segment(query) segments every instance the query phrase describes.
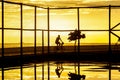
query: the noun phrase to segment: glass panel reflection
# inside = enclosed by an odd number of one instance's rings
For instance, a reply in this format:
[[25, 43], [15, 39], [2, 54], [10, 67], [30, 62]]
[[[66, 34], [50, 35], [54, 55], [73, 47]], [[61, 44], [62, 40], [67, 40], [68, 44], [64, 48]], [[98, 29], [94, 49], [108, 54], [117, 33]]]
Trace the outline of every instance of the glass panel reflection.
[[4, 27], [7, 28], [20, 28], [20, 6], [18, 5], [5, 3], [5, 7], [4, 12], [5, 10], [4, 15]]
[[16, 80], [20, 80], [20, 71], [19, 66], [18, 68], [14, 69], [16, 68], [10, 69], [9, 68], [4, 70], [4, 80], [10, 80], [15, 79]]
[[[86, 51], [90, 52], [88, 51], [96, 51], [97, 53], [97, 50], [108, 51], [109, 42], [108, 38], [109, 40], [108, 34], [109, 33], [104, 31], [100, 32], [96, 31], [92, 32], [86, 31], [81, 31], [81, 35], [85, 34], [86, 37], [85, 38], [81, 38], [80, 41], [80, 51], [84, 51], [82, 52]], [[50, 49], [51, 48], [50, 50], [55, 52], [58, 50], [53, 46], [57, 46], [57, 43], [56, 45], [55, 41], [59, 34], [62, 40], [61, 42], [60, 40], [60, 43], [64, 42], [63, 46], [63, 50], [59, 50], [59, 51], [68, 52], [72, 51], [70, 52], [74, 51], [75, 47], [75, 45], [78, 46], [78, 39], [76, 39], [76, 43], [75, 44], [75, 40], [69, 41], [71, 40], [68, 40], [69, 35], [67, 35], [71, 32], [74, 32], [72, 31], [67, 32], [69, 31], [65, 32], [67, 31], [62, 32], [64, 31], [51, 31], [50, 34], [50, 47], [51, 45]]]
[[75, 9], [61, 9], [57, 10], [50, 10], [50, 29], [53, 30], [69, 30], [73, 29], [73, 30], [77, 28], [78, 27], [77, 20], [78, 20], [77, 17], [77, 10]]
[[22, 54], [34, 54], [34, 31], [23, 31], [23, 43], [22, 41], [23, 47], [23, 51], [24, 53]]
[[91, 8], [87, 9], [80, 9], [80, 23], [79, 21], [80, 25], [80, 29], [85, 29], [89, 30], [87, 29], [94, 30], [102, 30], [100, 29], [104, 30], [108, 29], [108, 20], [109, 22], [108, 18], [109, 20], [108, 15], [108, 10], [106, 9], [98, 9]]
[[47, 10], [46, 9], [38, 8], [37, 9], [37, 16], [36, 14], [37, 18], [37, 29], [42, 29], [46, 30], [48, 26], [47, 23]]
[[[120, 23], [120, 15], [119, 17], [120, 9], [118, 7], [114, 8], [112, 6], [111, 13], [111, 27], [113, 27], [119, 23]], [[116, 26], [117, 27], [113, 30], [117, 29], [120, 29], [120, 25]]]
[[2, 6], [1, 8], [2, 5], [0, 1], [0, 29], [2, 26]]
[[29, 66], [31, 67], [29, 67], [28, 65], [28, 68], [23, 68], [23, 80], [34, 80], [34, 67]]
[[15, 55], [19, 55], [20, 53], [20, 31], [18, 30], [5, 30], [4, 33], [4, 43], [5, 51], [4, 49], [5, 54], [4, 55], [8, 56]]
[[[106, 80], [110, 79], [108, 78], [109, 74], [109, 69], [108, 64], [104, 63], [106, 64], [102, 63], [96, 63], [92, 62], [94, 63], [80, 63], [80, 75], [85, 75], [85, 80]], [[50, 80], [58, 80], [56, 79], [63, 80], [69, 80], [67, 79], [71, 77], [67, 74], [72, 73], [77, 74], [78, 68], [78, 66], [76, 62], [75, 63], [73, 62], [56, 62], [52, 61], [51, 63], [50, 61], [50, 76], [49, 74]], [[37, 69], [36, 67], [37, 72], [37, 76], [36, 74], [37, 80], [41, 79], [40, 80], [44, 79], [42, 80], [48, 80], [48, 67], [46, 62], [44, 63], [41, 63], [37, 64]], [[17, 69], [16, 67], [12, 69], [6, 69], [5, 72], [5, 77], [4, 79], [10, 80], [14, 78], [14, 79], [19, 80], [20, 78], [20, 71], [19, 66]], [[25, 66], [24, 65], [23, 72], [23, 79], [26, 80], [34, 80], [34, 69], [33, 64]], [[119, 75], [119, 68], [118, 70], [116, 69], [117, 70], [112, 70], [112, 79], [114, 79], [119, 80], [120, 76]], [[63, 70], [60, 76], [60, 78], [58, 78], [58, 76], [56, 75], [55, 68], [56, 70], [57, 66], [60, 66], [62, 63]], [[112, 65], [115, 69], [115, 67], [119, 67], [119, 65]], [[44, 66], [42, 65], [44, 64]], [[11, 75], [12, 74], [14, 75]]]
[[40, 31], [37, 31], [37, 32], [36, 36], [37, 34], [36, 40], [37, 52], [37, 54], [41, 54], [42, 52], [43, 47], [41, 46], [44, 46], [44, 39], [42, 39], [44, 36], [44, 32]]
[[26, 29], [34, 29], [34, 7], [24, 6], [23, 7], [23, 28]]
[[[77, 74], [78, 72], [78, 68], [80, 68], [80, 74], [82, 74], [86, 75], [86, 79], [89, 80], [107, 80], [111, 77], [108, 76], [111, 75], [113, 80], [117, 80], [120, 78], [119, 74], [120, 68], [119, 70], [119, 65], [113, 64], [115, 65], [109, 65], [107, 62], [103, 63], [99, 62], [95, 63], [93, 62], [99, 60], [105, 60], [106, 62], [106, 56], [104, 56], [105, 53], [108, 53], [109, 49], [109, 44], [108, 46], [109, 40], [109, 36], [108, 31], [100, 31], [102, 32], [96, 31], [93, 32], [89, 31], [82, 31], [86, 36], [86, 38], [80, 40], [80, 52], [84, 52], [91, 53], [92, 54], [86, 55], [82, 58], [90, 61], [91, 57], [93, 61], [89, 63], [80, 63], [80, 67], [77, 63], [69, 62], [71, 63], [55, 62], [50, 62], [49, 66], [48, 63], [39, 63], [37, 69], [37, 79], [41, 79], [48, 80], [48, 77], [50, 77], [50, 80], [58, 80], [56, 79], [63, 80], [68, 80], [69, 76], [68, 77], [69, 72], [71, 72]], [[11, 4], [5, 3], [5, 20], [5, 28], [11, 28], [11, 30], [10, 30], [4, 29], [4, 39], [5, 53], [5, 57], [8, 56], [13, 56], [20, 55], [20, 30], [12, 30], [12, 29], [16, 28], [20, 29], [20, 5]], [[109, 18], [108, 9], [92, 9], [94, 8], [88, 9], [82, 9], [84, 8], [80, 9], [80, 30], [105, 30], [103, 29], [108, 30], [109, 25], [108, 24]], [[77, 9], [61, 9], [57, 10], [50, 10], [50, 30], [62, 30], [60, 29], [67, 30], [71, 30], [69, 29], [75, 30], [78, 26], [78, 22]], [[23, 31], [23, 43], [22, 41], [23, 47], [23, 54], [34, 54], [35, 35], [33, 30], [35, 25], [34, 24], [34, 18], [35, 20], [34, 11], [34, 7], [27, 6], [23, 6], [23, 29], [26, 30], [26, 31]], [[37, 30], [38, 28], [37, 32], [37, 52], [40, 53], [42, 52], [42, 48], [39, 48], [44, 44], [44, 50], [47, 54], [48, 50], [48, 31], [44, 31], [47, 30], [48, 28], [47, 18], [48, 19], [47, 13], [47, 9], [45, 9], [37, 8]], [[56, 38], [59, 34], [62, 38], [64, 43], [64, 48], [63, 52], [59, 52], [61, 53], [68, 52], [76, 50], [74, 47], [78, 46], [78, 41], [77, 41], [75, 46], [75, 41], [70, 41], [69, 43], [68, 36], [69, 32], [50, 31], [50, 48], [51, 52], [54, 51], [55, 45], [56, 47], [55, 40]], [[12, 68], [5, 68], [5, 74], [4, 79], [9, 80], [13, 79], [14, 78], [20, 80], [20, 69], [12, 66]], [[26, 66], [28, 67], [24, 66], [23, 71], [23, 79], [26, 80], [34, 80], [34, 76], [35, 78], [33, 63], [30, 63], [30, 64]], [[119, 23], [119, 9], [112, 9], [112, 26], [113, 26]], [[118, 53], [119, 46], [118, 45], [119, 37], [115, 37], [115, 35], [112, 35], [111, 38], [112, 45], [111, 47], [114, 54], [114, 49], [115, 50], [117, 50], [115, 52]], [[60, 76], [56, 75], [55, 70], [58, 66], [63, 68], [62, 72]], [[99, 56], [97, 53], [100, 53], [101, 56], [101, 52], [102, 52], [104, 57]], [[120, 34], [119, 32], [114, 32], [118, 35]], [[93, 53], [95, 52], [96, 53], [95, 57], [94, 57]], [[112, 74], [108, 72], [111, 70]], [[48, 68], [50, 68], [50, 71], [48, 71]], [[43, 28], [44, 32], [41, 31]], [[47, 74], [50, 72], [50, 75]], [[119, 29], [118, 27], [115, 29]], [[27, 31], [28, 29], [31, 31]], [[117, 47], [115, 46], [117, 43]], [[0, 36], [2, 39], [1, 35]], [[43, 42], [44, 39], [44, 43]]]
[[2, 32], [0, 28], [0, 58], [2, 54]]

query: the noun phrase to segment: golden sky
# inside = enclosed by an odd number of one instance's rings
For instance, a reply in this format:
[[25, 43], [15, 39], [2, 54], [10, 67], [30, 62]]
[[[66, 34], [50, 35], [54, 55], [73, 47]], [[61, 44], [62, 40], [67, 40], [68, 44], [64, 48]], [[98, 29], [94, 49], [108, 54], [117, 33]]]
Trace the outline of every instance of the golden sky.
[[101, 5], [99, 6], [104, 5], [119, 5], [120, 3], [120, 1], [118, 0], [6, 0], [4, 1], [9, 1], [22, 3], [29, 4], [33, 4], [38, 6], [47, 7], [74, 7], [89, 6], [95, 6], [98, 5], [96, 6]]
[[[80, 21], [80, 25], [79, 25], [81, 30], [98, 30], [96, 29], [103, 30], [108, 30], [109, 25], [109, 21], [108, 9], [95, 9], [91, 8], [87, 9], [84, 8], [79, 10], [80, 12]], [[77, 9], [57, 9], [59, 10], [50, 9], [50, 29], [53, 30], [74, 30], [78, 27], [77, 14]], [[79, 5], [80, 6], [92, 5], [92, 4], [96, 6], [97, 5], [105, 5], [109, 4], [114, 5], [118, 5], [119, 2], [120, 4], [120, 1], [114, 0], [73, 0], [60, 0], [62, 1], [54, 0], [40, 0], [42, 1], [36, 0], [22, 0], [24, 1], [16, 0], [7, 0], [5, 1], [21, 2], [26, 4], [30, 4], [45, 7], [45, 5], [51, 7], [66, 7], [70, 6], [74, 7]], [[5, 28], [20, 28], [20, 6], [18, 5], [16, 5], [5, 3], [5, 18], [4, 20]], [[108, 32], [101, 32], [95, 31], [97, 32], [90, 32], [85, 31], [81, 32], [83, 33], [87, 36], [86, 37], [85, 39], [81, 39], [81, 42], [86, 43], [108, 43]], [[34, 29], [34, 7], [24, 6], [23, 7], [23, 28], [26, 29]], [[37, 29], [47, 29], [47, 11], [46, 9], [38, 8], [37, 9]], [[7, 43], [11, 43], [15, 42], [19, 43], [20, 41], [20, 31], [10, 30], [5, 30], [5, 42]], [[119, 13], [120, 11], [119, 9], [112, 9], [111, 14], [111, 27], [112, 27], [119, 23], [120, 19]], [[51, 35], [50, 40], [50, 42], [54, 42], [55, 38], [59, 33], [63, 39], [63, 40], [65, 43], [69, 43], [67, 39], [68, 37], [68, 33], [70, 32], [51, 32], [50, 35]], [[34, 41], [34, 32], [32, 31], [24, 31], [23, 34], [23, 40], [24, 42], [33, 43]], [[40, 43], [41, 43], [41, 31], [38, 31], [37, 34], [37, 42]], [[116, 43], [117, 39], [113, 34], [112, 37], [112, 42]], [[47, 32], [45, 32], [45, 38], [47, 41]], [[118, 32], [117, 32], [118, 36], [120, 33]], [[119, 29], [119, 27], [115, 28], [118, 29]], [[55, 43], [50, 43], [53, 44]], [[59, 3], [61, 4], [58, 4]]]
[[[80, 26], [80, 30], [108, 30], [109, 25], [109, 21], [108, 9], [97, 9], [89, 8], [91, 9], [86, 8], [88, 9], [80, 9], [80, 22], [79, 20]], [[30, 4], [45, 7], [69, 7], [90, 6], [109, 5], [119, 5], [120, 3], [120, 1], [118, 0], [59, 0], [61, 1], [55, 0], [7, 0], [5, 1], [21, 2], [26, 4]], [[52, 10], [51, 8], [50, 13], [50, 30], [74, 30], [78, 27], [77, 14], [77, 9], [64, 9]], [[4, 23], [4, 27], [7, 28], [18, 28], [20, 29], [20, 6], [18, 5], [16, 5], [5, 3]], [[97, 31], [91, 32], [93, 31], [82, 31], [86, 36], [86, 38], [85, 39], [81, 39], [81, 43], [108, 43], [109, 35], [108, 37], [108, 32], [103, 31], [101, 32]], [[34, 29], [34, 8], [32, 7], [27, 6], [23, 6], [23, 28], [26, 29]], [[47, 10], [45, 9], [37, 8], [37, 29], [42, 29], [46, 30], [48, 25], [47, 24]], [[20, 43], [20, 30], [8, 30], [4, 30], [4, 35], [5, 35], [4, 39], [5, 43]], [[64, 42], [66, 44], [71, 43], [67, 40], [69, 32], [63, 32], [53, 31], [55, 32], [50, 32], [50, 44], [53, 45], [55, 44], [55, 39], [58, 34], [60, 34], [62, 39]], [[120, 14], [120, 9], [112, 9], [111, 12], [111, 27], [115, 26], [116, 24], [120, 23], [120, 19], [119, 12]], [[26, 43], [34, 43], [34, 31], [29, 31], [25, 30], [27, 31], [23, 31], [23, 42]], [[37, 43], [42, 43], [42, 33], [41, 31], [37, 31]], [[112, 42], [115, 43], [116, 43], [118, 38], [113, 35], [111, 35], [112, 37]], [[45, 31], [44, 33], [45, 45], [47, 45], [47, 32]], [[95, 78], [99, 76], [106, 79], [108, 76], [104, 75], [98, 76], [100, 75], [96, 75]], [[116, 34], [120, 35], [120, 32], [118, 31], [117, 30]], [[0, 17], [2, 16], [1, 11], [1, 6], [0, 9]], [[114, 29], [119, 29], [120, 27], [120, 26], [119, 26]], [[0, 23], [1, 21], [3, 19], [0, 19]], [[92, 75], [94, 74], [90, 74], [90, 76]], [[0, 25], [2, 26], [1, 22]], [[94, 79], [93, 77], [92, 80]], [[1, 29], [0, 31], [1, 33]], [[1, 34], [0, 36], [1, 38]]]

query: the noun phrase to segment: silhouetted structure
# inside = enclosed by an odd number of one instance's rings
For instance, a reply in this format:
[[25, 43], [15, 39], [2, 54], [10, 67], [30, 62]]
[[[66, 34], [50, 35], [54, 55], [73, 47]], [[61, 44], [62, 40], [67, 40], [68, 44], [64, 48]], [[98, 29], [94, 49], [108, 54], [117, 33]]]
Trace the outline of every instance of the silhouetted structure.
[[73, 73], [69, 72], [68, 76], [70, 77], [67, 79], [72, 80], [85, 80], [86, 76], [87, 75], [80, 75]]

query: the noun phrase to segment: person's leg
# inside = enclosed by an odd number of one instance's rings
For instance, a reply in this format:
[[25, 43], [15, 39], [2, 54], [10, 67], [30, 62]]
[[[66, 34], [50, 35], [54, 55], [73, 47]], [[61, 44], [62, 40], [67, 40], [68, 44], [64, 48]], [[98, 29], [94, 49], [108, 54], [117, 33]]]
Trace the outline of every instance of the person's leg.
[[62, 51], [63, 49], [63, 45], [64, 43], [62, 41], [61, 46]]
[[61, 74], [64, 69], [61, 63], [60, 67], [59, 76], [59, 78]]
[[60, 43], [59, 41], [57, 45], [59, 51], [60, 48]]
[[60, 65], [61, 69], [63, 69], [62, 62]]
[[58, 74], [58, 78], [60, 78], [60, 74]]
[[58, 42], [58, 46], [60, 46], [60, 42]]
[[56, 49], [59, 50], [59, 43], [55, 43], [57, 44]]

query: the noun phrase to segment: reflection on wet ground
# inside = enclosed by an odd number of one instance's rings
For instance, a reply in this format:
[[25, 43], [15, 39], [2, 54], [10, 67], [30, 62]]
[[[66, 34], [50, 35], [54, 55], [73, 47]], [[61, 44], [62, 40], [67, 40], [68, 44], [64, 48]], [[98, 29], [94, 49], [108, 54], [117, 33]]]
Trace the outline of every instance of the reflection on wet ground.
[[[109, 80], [109, 73], [111, 73], [111, 80], [119, 80], [120, 78], [120, 65], [115, 64], [111, 64], [105, 63], [104, 64], [100, 63], [83, 63], [63, 62], [59, 62], [51, 61], [51, 63], [50, 61], [48, 65], [48, 62], [41, 63], [37, 64], [31, 64], [22, 66], [25, 67], [21, 70], [23, 70], [23, 80], [34, 80], [35, 76], [34, 71], [35, 73], [35, 66], [37, 66], [36, 69], [36, 76], [37, 80], [48, 80], [48, 72], [49, 74], [49, 76], [50, 80], [70, 80], [67, 78], [69, 78], [68, 74], [69, 72], [78, 74], [78, 67], [80, 71], [81, 76], [82, 75], [86, 75], [86, 79], [84, 80]], [[15, 67], [13, 68], [6, 68], [4, 72], [5, 76], [5, 80], [20, 80], [21, 73], [20, 72], [20, 67]], [[58, 76], [56, 74], [55, 70], [58, 66], [62, 66], [63, 68], [63, 70], [60, 76], [60, 78], [58, 78]], [[48, 69], [48, 67], [49, 68], [49, 72]], [[49, 67], [48, 66], [49, 64]]]

